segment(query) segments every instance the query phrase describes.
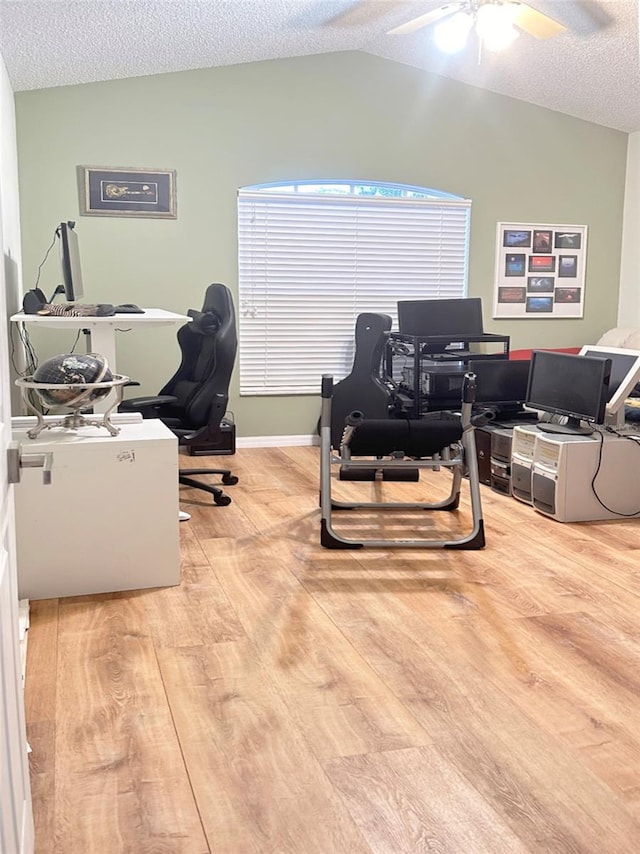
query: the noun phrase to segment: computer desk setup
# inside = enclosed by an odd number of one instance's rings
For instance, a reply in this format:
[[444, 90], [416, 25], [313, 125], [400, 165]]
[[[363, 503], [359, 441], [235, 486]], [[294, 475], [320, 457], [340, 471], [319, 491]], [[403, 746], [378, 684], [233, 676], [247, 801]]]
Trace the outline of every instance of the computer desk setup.
[[[78, 239], [73, 220], [59, 223], [55, 230], [54, 238], [59, 244], [60, 267], [64, 284], [55, 288], [51, 301], [59, 293], [64, 293], [67, 302], [64, 306], [48, 302], [43, 292], [36, 286], [24, 295], [23, 310], [9, 318], [12, 322], [57, 329], [84, 330], [88, 333], [87, 352], [99, 353], [105, 358], [112, 372], [117, 374], [116, 351], [116, 332], [130, 329], [164, 325], [181, 325], [191, 321], [188, 316], [156, 308], [142, 308], [130, 302], [118, 305], [104, 304], [83, 304], [84, 289]], [[104, 400], [95, 405], [95, 412], [105, 412], [109, 403]]]
[[[533, 350], [531, 361], [510, 360], [508, 343], [502, 353], [466, 354], [466, 364], [460, 349], [447, 354], [460, 360], [441, 372], [434, 367], [425, 367], [424, 357], [433, 358], [431, 342], [421, 346], [426, 337], [440, 342], [442, 329], [456, 330], [445, 336], [449, 341], [482, 340], [483, 334], [481, 301], [474, 299], [399, 301], [398, 306], [399, 333], [386, 332], [385, 380], [398, 398], [406, 392], [408, 403], [402, 407], [413, 417], [420, 417], [429, 409], [448, 409], [457, 391], [454, 385], [467, 369], [476, 375], [475, 438], [480, 482], [532, 504], [537, 510], [564, 522], [640, 515], [640, 496], [628, 489], [623, 501], [617, 500], [626, 490], [623, 479], [626, 467], [637, 469], [640, 432], [625, 426], [626, 402], [640, 381], [640, 351], [589, 345], [576, 354], [552, 350]], [[414, 336], [413, 349], [397, 346], [397, 353], [412, 363], [397, 370], [389, 356], [397, 342]], [[375, 375], [377, 362], [372, 367], [367, 362], [367, 370]], [[590, 480], [597, 478], [601, 493]], [[422, 399], [428, 397], [430, 402], [422, 407]]]
[[549, 351], [533, 351], [525, 404], [539, 412], [541, 420], [536, 423], [515, 423], [509, 437], [497, 430], [491, 441], [499, 450], [499, 460], [491, 465], [491, 477], [498, 472], [498, 463], [510, 476], [510, 493], [517, 499], [533, 506], [536, 510], [561, 522], [571, 522], [640, 517], [640, 480], [627, 475], [640, 466], [640, 431], [624, 422], [625, 401], [640, 379], [640, 352], [593, 346], [587, 346], [577, 356]]
[[[60, 330], [74, 330], [85, 329], [89, 331], [88, 351], [99, 353], [107, 360], [112, 373], [117, 373], [116, 346], [117, 332], [129, 329], [133, 330], [166, 325], [181, 325], [192, 320], [188, 316], [156, 308], [145, 308], [143, 313], [137, 313], [107, 316], [52, 316], [48, 315], [17, 313], [9, 318], [13, 322], [37, 327], [54, 328]], [[102, 401], [94, 407], [100, 412], [105, 411], [108, 404]]]
[[[29, 457], [50, 461], [46, 479], [42, 469], [21, 466], [15, 486], [20, 596], [36, 599], [179, 584], [178, 481], [178, 442], [175, 434], [158, 419], [142, 419], [141, 415], [115, 414], [110, 418], [118, 424], [118, 435], [109, 435], [97, 426], [73, 430], [50, 430], [31, 440], [27, 432], [36, 418], [12, 417], [13, 439], [19, 459]], [[50, 300], [64, 291], [67, 305], [51, 303], [37, 287], [26, 293], [22, 310], [9, 319], [20, 326], [23, 344], [30, 348], [26, 329], [36, 327], [86, 331], [88, 351], [102, 354], [114, 375], [117, 371], [116, 346], [117, 332], [167, 325], [182, 325], [191, 321], [191, 317], [162, 309], [133, 306], [89, 305], [82, 303], [83, 289], [75, 224], [67, 221], [56, 228], [64, 286], [56, 288]], [[90, 526], [76, 525], [71, 535], [65, 519], [65, 507], [73, 515], [82, 502], [90, 502], [92, 516], [109, 524], [100, 538]], [[94, 412], [104, 412], [110, 407], [108, 397], [94, 404]]]
[[[19, 444], [21, 454], [51, 456], [51, 484], [43, 485], [41, 469], [26, 469], [15, 486], [20, 595], [35, 599], [149, 587], [170, 586], [179, 583], [178, 484], [178, 449], [176, 436], [157, 419], [133, 420], [131, 416], [110, 416], [118, 424], [119, 434], [115, 437], [94, 426], [75, 431], [50, 431], [31, 441], [25, 431], [34, 419], [13, 418], [13, 440]], [[181, 325], [190, 321], [190, 317], [151, 307], [141, 313], [106, 316], [53, 316], [19, 313], [10, 317], [13, 323], [71, 330], [83, 329], [89, 332], [88, 350], [101, 353], [116, 374], [116, 332], [165, 325]], [[77, 531], [70, 540], [67, 528], [59, 523], [61, 508], [72, 508], [82, 501], [89, 501], [97, 518], [108, 519], [109, 527], [102, 539]], [[93, 405], [95, 414], [107, 411], [111, 395]]]

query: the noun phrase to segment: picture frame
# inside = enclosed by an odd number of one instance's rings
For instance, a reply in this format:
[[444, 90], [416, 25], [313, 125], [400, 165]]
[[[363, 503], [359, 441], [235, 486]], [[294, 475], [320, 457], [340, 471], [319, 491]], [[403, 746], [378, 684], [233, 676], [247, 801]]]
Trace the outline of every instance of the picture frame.
[[520, 231], [516, 230], [506, 230], [503, 235], [503, 246], [512, 248], [517, 247], [531, 247], [531, 231], [525, 230]]
[[555, 289], [554, 300], [557, 303], [579, 303], [581, 299], [581, 289], [577, 287], [559, 287]]
[[543, 223], [498, 222], [497, 227], [493, 319], [528, 319], [532, 320], [582, 318], [584, 313], [587, 249], [587, 226]]
[[78, 166], [80, 191], [80, 215], [131, 217], [177, 219], [176, 171], [146, 168], [99, 167], [97, 166]]
[[498, 302], [503, 303], [525, 303], [526, 297], [526, 291], [524, 287], [512, 287], [507, 286], [498, 288]]
[[528, 268], [529, 272], [555, 272], [556, 257], [552, 255], [531, 255], [529, 258]]
[[507, 277], [520, 277], [524, 275], [525, 271], [525, 264], [526, 254], [506, 254], [505, 269], [504, 275]]
[[549, 295], [550, 296], [528, 296], [526, 302], [526, 313], [551, 313], [553, 310], [553, 297]]
[[540, 293], [554, 293], [554, 288], [555, 280], [553, 276], [531, 276], [527, 278], [527, 292], [531, 294]]
[[533, 231], [533, 253], [548, 253], [552, 251], [552, 231], [545, 229], [544, 230], [538, 229]]
[[558, 276], [564, 278], [575, 278], [577, 273], [577, 255], [560, 255], [559, 257]]

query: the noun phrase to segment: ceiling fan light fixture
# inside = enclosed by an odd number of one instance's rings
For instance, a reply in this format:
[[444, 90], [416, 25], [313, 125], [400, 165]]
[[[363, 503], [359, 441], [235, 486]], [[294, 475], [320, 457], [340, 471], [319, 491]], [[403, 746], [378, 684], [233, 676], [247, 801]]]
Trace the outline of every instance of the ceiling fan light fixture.
[[442, 52], [449, 53], [456, 53], [460, 51], [465, 47], [469, 34], [474, 22], [473, 17], [466, 12], [460, 11], [439, 24], [434, 30], [433, 37], [435, 44]]
[[513, 23], [518, 8], [515, 3], [502, 3], [488, 2], [482, 4], [478, 9], [476, 15], [476, 32], [484, 47], [491, 51], [502, 51], [511, 45], [519, 35]]

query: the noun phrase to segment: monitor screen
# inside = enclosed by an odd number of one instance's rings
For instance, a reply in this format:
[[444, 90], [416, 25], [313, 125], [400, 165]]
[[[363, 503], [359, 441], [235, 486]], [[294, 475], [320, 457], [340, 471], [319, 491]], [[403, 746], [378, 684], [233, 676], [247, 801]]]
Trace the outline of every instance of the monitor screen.
[[580, 422], [604, 424], [611, 365], [610, 359], [576, 355], [551, 351], [533, 350], [525, 404], [533, 409], [568, 417], [567, 423], [562, 425], [548, 422], [538, 422], [538, 428], [546, 432], [576, 434], [590, 434], [594, 429]]
[[526, 397], [530, 364], [530, 360], [488, 359], [473, 359], [468, 362], [468, 370], [476, 375], [476, 387], [475, 402], [484, 406], [494, 408], [500, 413], [518, 412], [522, 410]]
[[637, 384], [640, 380], [640, 351], [634, 350], [593, 345], [586, 345], [580, 351], [580, 355], [611, 359], [611, 376], [609, 384], [609, 392], [606, 407], [606, 422], [612, 426], [623, 426], [625, 419], [625, 402]]
[[70, 221], [61, 223], [56, 231], [60, 242], [60, 257], [65, 293], [65, 297], [68, 302], [74, 302], [81, 299], [84, 293], [77, 234], [74, 229], [75, 223]]
[[474, 335], [483, 333], [482, 298], [462, 298], [458, 299], [444, 299], [397, 301], [399, 333], [416, 336], [449, 335], [462, 336], [467, 334]]

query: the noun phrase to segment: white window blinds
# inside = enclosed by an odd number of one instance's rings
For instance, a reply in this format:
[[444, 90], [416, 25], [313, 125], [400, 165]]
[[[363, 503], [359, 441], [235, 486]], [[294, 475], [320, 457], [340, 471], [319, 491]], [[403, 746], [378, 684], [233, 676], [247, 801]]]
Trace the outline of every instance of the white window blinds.
[[461, 199], [382, 198], [295, 192], [287, 193], [252, 189], [239, 191], [239, 340], [240, 392], [244, 395], [319, 393], [321, 377], [326, 372], [338, 380], [349, 374], [353, 360], [355, 321], [360, 312], [389, 313], [397, 329], [397, 300], [465, 297], [467, 285], [470, 201]]

